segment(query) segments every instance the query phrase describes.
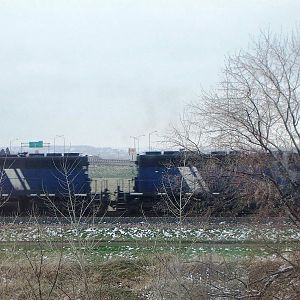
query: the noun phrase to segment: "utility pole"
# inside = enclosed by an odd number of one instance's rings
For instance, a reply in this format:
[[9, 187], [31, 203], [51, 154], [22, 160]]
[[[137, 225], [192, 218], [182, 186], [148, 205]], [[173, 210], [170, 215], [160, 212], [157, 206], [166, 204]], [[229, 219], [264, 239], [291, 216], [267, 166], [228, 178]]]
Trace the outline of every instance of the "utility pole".
[[9, 150], [11, 154], [12, 152], [12, 143], [15, 141], [19, 140], [19, 138], [17, 138], [10, 140]]
[[137, 148], [137, 153], [139, 153], [139, 142], [140, 138], [145, 136], [144, 133], [143, 135], [139, 135], [137, 138], [138, 146], [137, 144], [138, 150]]
[[139, 152], [139, 139], [144, 136], [145, 136], [143, 133], [142, 135], [136, 136], [130, 136], [130, 138], [133, 138], [134, 143], [134, 147], [136, 150], [136, 140], [137, 142], [137, 155]]
[[148, 138], [149, 152], [151, 151], [151, 134], [157, 133], [157, 131], [152, 131], [154, 132], [150, 132], [148, 135]]
[[137, 154], [136, 149], [136, 143], [137, 137], [133, 136], [131, 136], [129, 137], [133, 139], [134, 149], [133, 147], [134, 151], [133, 153], [132, 151], [132, 161], [136, 156], [136, 152]]
[[54, 138], [54, 152], [55, 154], [56, 142], [56, 138], [63, 138], [63, 153], [65, 153], [65, 136], [63, 135], [56, 135]]

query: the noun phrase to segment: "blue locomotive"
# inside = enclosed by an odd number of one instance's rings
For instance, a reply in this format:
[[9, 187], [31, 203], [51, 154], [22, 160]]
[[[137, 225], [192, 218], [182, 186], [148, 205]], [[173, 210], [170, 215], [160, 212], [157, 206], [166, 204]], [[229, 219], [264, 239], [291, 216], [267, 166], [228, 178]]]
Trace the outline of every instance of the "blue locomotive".
[[91, 192], [90, 185], [90, 180], [88, 174], [88, 160], [87, 156], [82, 156], [77, 153], [58, 153], [36, 154], [21, 153], [17, 155], [8, 154], [0, 156], [0, 186], [1, 208], [7, 211], [27, 211], [37, 209], [45, 211], [49, 202], [61, 211], [62, 205], [66, 203], [66, 199], [81, 199], [89, 198]]
[[299, 195], [300, 169], [299, 156], [294, 153], [278, 153], [278, 158], [266, 153], [248, 153], [236, 151], [214, 151], [206, 154], [186, 151], [154, 151], [137, 156], [137, 175], [134, 181], [134, 191], [128, 193], [118, 190], [118, 207], [125, 207], [129, 211], [150, 211], [154, 208], [159, 213], [164, 203], [167, 211], [171, 209], [205, 212], [211, 208], [217, 216], [228, 213], [239, 215], [252, 213], [257, 209], [267, 205], [270, 198], [290, 197], [294, 193]]
[[[155, 207], [159, 206], [163, 200], [176, 202], [176, 199], [185, 195], [198, 199], [206, 197], [210, 194], [217, 194], [217, 187], [207, 183], [207, 175], [202, 172], [201, 166], [203, 166], [211, 155], [204, 155], [198, 156], [194, 153], [190, 152], [176, 151], [152, 151], [137, 156], [136, 164], [137, 166], [137, 175], [134, 180], [134, 187], [133, 192], [124, 192], [118, 189], [117, 198], [118, 207], [125, 207], [129, 211], [150, 211]], [[216, 152], [214, 155], [215, 158], [221, 154]]]

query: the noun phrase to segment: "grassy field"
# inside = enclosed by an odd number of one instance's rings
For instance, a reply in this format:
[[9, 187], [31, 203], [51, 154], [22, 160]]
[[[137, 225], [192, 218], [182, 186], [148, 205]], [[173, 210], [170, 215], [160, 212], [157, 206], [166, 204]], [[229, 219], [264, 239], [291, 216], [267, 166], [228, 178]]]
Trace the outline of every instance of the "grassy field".
[[234, 259], [241, 257], [254, 256], [265, 257], [277, 252], [293, 253], [300, 245], [300, 236], [297, 228], [293, 228], [288, 224], [283, 225], [265, 224], [223, 224], [218, 226], [210, 224], [189, 225], [163, 224], [148, 224], [144, 222], [140, 224], [104, 224], [90, 225], [84, 224], [44, 225], [32, 224], [28, 225], [12, 224], [3, 225], [0, 232], [1, 253], [11, 252], [11, 245], [20, 251], [27, 249], [33, 250], [37, 248], [50, 249], [55, 252], [61, 249], [67, 253], [75, 249], [81, 250], [85, 253], [96, 257], [100, 260], [105, 260], [113, 258], [129, 258], [136, 259], [146, 255], [159, 253], [177, 255], [187, 258], [193, 258], [208, 254], [221, 255]]
[[[253, 280], [262, 277], [261, 283], [252, 285], [254, 291], [265, 286], [267, 275], [277, 270], [281, 270], [287, 267], [287, 262], [294, 259], [300, 248], [300, 237], [298, 229], [288, 224], [269, 223], [263, 224], [235, 224], [223, 222], [217, 226], [210, 223], [203, 223], [194, 225], [158, 224], [151, 224], [146, 221], [138, 224], [83, 224], [75, 223], [50, 225], [30, 224], [5, 224], [0, 227], [0, 299], [61, 299], [65, 300], [94, 299], [126, 299], [130, 300], [145, 299], [153, 300], [160, 299], [240, 299], [248, 293]], [[280, 287], [273, 285], [271, 290], [278, 295]], [[227, 291], [228, 297], [220, 296], [220, 289]], [[273, 299], [274, 294], [265, 295], [264, 299]], [[281, 284], [280, 289], [287, 293]], [[240, 281], [248, 283], [243, 285]]]
[[119, 185], [123, 191], [127, 192], [131, 191], [133, 187], [133, 179], [136, 175], [136, 168], [128, 166], [90, 166], [89, 171], [89, 175], [92, 180], [91, 184], [92, 192], [98, 192], [102, 191], [107, 187], [111, 193], [114, 193]]
[[90, 178], [100, 178], [104, 179], [109, 178], [117, 178], [130, 179], [136, 176], [136, 169], [135, 167], [127, 166], [90, 166], [89, 169], [89, 174]]

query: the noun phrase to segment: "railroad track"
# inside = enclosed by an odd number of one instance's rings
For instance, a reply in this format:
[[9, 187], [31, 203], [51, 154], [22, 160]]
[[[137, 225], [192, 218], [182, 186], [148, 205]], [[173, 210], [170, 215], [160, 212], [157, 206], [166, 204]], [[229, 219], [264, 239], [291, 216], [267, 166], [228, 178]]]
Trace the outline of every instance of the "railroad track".
[[[178, 218], [169, 216], [162, 217], [152, 216], [139, 217], [135, 216], [133, 217], [119, 214], [119, 216], [91, 217], [82, 217], [79, 222], [81, 225], [102, 224], [172, 224], [178, 224]], [[269, 224], [279, 225], [284, 223], [289, 224], [290, 223], [289, 219], [275, 218], [277, 217], [269, 218], [245, 217], [232, 217], [228, 218], [224, 217], [216, 217], [212, 218], [204, 217], [188, 217], [183, 220], [182, 224], [200, 225], [207, 224], [217, 225], [232, 224]], [[72, 223], [70, 219], [59, 217], [0, 217], [0, 225], [9, 224], [23, 225], [38, 224], [50, 225], [61, 224], [68, 224]]]

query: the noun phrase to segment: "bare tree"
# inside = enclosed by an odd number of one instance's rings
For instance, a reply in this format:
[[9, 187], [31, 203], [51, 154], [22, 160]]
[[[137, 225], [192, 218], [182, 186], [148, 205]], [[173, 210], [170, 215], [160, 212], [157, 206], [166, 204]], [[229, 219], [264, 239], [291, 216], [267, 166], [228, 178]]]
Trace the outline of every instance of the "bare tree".
[[[219, 197], [218, 205], [226, 205], [225, 200], [231, 201], [230, 208], [232, 212], [232, 203], [244, 205], [249, 200], [255, 200], [258, 206], [267, 209], [269, 214], [276, 213], [282, 214], [286, 212], [300, 229], [300, 48], [300, 32], [296, 31], [287, 35], [279, 35], [268, 32], [262, 32], [257, 40], [252, 42], [249, 48], [228, 57], [223, 72], [222, 79], [214, 90], [203, 93], [199, 101], [190, 105], [181, 120], [181, 128], [173, 129], [172, 143], [189, 150], [193, 150], [200, 154], [199, 149], [223, 149], [227, 151], [233, 151], [232, 159], [219, 160], [216, 168], [222, 170], [220, 181], [224, 182], [226, 187], [223, 191], [228, 197]], [[256, 291], [249, 289], [242, 298], [271, 298], [272, 286], [278, 286], [283, 289], [291, 288], [286, 278], [295, 278], [293, 288], [296, 292], [295, 300], [299, 296], [299, 292], [295, 286], [299, 287], [299, 280], [297, 276], [299, 268], [299, 253], [294, 252], [294, 256], [281, 256], [284, 261], [279, 267], [261, 277], [256, 278], [250, 285], [260, 284]], [[210, 178], [205, 178], [208, 183]], [[277, 298], [282, 299], [282, 295]]]
[[203, 120], [209, 123], [209, 132], [213, 133], [212, 138], [217, 138], [220, 145], [248, 150], [264, 150], [270, 152], [294, 151], [300, 155], [300, 147], [299, 142], [300, 134], [299, 119], [300, 115], [299, 106], [300, 62], [300, 37], [298, 33], [285, 37], [263, 32], [258, 41], [253, 43], [253, 47], [247, 51], [242, 51], [228, 58], [224, 71], [224, 78], [216, 90], [204, 96], [204, 109], [200, 108], [197, 104], [192, 106], [195, 112], [202, 116], [204, 112], [207, 117]]
[[[300, 178], [300, 56], [300, 33], [297, 31], [285, 36], [273, 34], [269, 32], [262, 32], [257, 41], [253, 41], [249, 49], [237, 53], [227, 58], [222, 80], [214, 90], [209, 92], [204, 92], [199, 102], [191, 104], [182, 119], [181, 129], [174, 129], [172, 142], [177, 141], [177, 144], [189, 150], [192, 148], [197, 151], [204, 147], [240, 151], [248, 154], [248, 162], [241, 167], [234, 169], [236, 175], [252, 178], [272, 186], [272, 194], [280, 197], [280, 204], [284, 204], [293, 220], [300, 224], [299, 212]], [[251, 167], [250, 160], [257, 164], [257, 155], [259, 155], [259, 167]]]

